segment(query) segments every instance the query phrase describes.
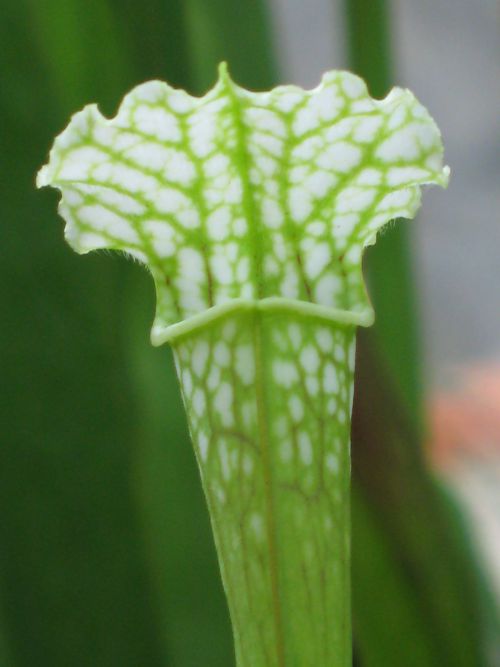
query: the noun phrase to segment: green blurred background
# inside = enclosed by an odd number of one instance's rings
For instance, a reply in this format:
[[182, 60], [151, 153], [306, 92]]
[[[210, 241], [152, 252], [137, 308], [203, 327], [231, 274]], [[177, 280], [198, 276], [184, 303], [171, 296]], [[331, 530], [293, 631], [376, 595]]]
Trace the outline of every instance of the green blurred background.
[[[0, 417], [0, 667], [222, 667], [234, 665], [231, 632], [204, 503], [168, 348], [152, 349], [148, 337], [155, 304], [151, 281], [143, 269], [107, 252], [78, 258], [63, 242], [55, 192], [34, 190], [34, 175], [44, 160], [53, 138], [81, 106], [95, 100], [106, 114], [113, 114], [122, 95], [138, 82], [157, 77], [201, 95], [215, 80], [217, 62], [225, 59], [237, 83], [258, 90], [284, 80], [281, 30], [265, 0], [0, 0], [0, 289], [2, 302]], [[427, 470], [422, 451], [424, 426], [421, 368], [407, 228], [400, 225], [386, 234], [366, 262], [380, 326], [360, 335], [353, 433], [353, 579], [355, 663], [363, 667], [477, 667], [495, 665], [496, 616], [489, 585], [479, 569], [458, 505]], [[375, 96], [386, 94], [396, 70], [391, 51], [391, 9], [384, 0], [346, 0], [336, 3], [348, 66], [366, 77]], [[281, 2], [281, 12], [293, 12], [295, 3]]]

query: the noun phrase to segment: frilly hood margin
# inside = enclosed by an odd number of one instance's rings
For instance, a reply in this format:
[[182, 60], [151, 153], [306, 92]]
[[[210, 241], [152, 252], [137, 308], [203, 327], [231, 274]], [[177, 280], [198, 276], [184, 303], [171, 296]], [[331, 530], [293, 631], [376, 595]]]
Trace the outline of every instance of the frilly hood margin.
[[36, 185], [57, 187], [62, 193], [59, 211], [66, 222], [65, 238], [79, 254], [104, 247], [124, 251], [146, 265], [155, 278], [157, 307], [151, 338], [158, 345], [234, 309], [292, 309], [317, 316], [367, 326], [373, 322], [374, 313], [366, 293], [361, 268], [362, 248], [374, 243], [378, 230], [394, 217], [413, 218], [420, 204], [420, 186], [431, 183], [447, 187], [450, 169], [442, 165], [443, 149], [439, 130], [426, 110], [407, 89], [394, 88], [383, 101], [370, 98], [364, 81], [349, 72], [330, 71], [323, 76], [319, 86], [309, 91], [288, 84], [263, 93], [249, 92], [233, 83], [223, 63], [215, 87], [199, 99], [158, 80], [141, 84], [126, 95], [114, 119], [104, 118], [94, 104], [75, 114], [66, 129], [55, 139], [48, 163], [39, 172]]

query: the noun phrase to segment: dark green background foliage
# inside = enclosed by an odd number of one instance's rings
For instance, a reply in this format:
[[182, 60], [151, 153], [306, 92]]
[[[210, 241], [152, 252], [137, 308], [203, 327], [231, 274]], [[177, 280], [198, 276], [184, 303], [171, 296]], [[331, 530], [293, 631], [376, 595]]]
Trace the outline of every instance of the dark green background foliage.
[[[5, 667], [219, 667], [233, 664], [231, 633], [204, 503], [168, 348], [152, 349], [147, 338], [154, 308], [152, 282], [141, 268], [107, 252], [78, 258], [63, 242], [55, 192], [34, 190], [34, 177], [52, 141], [73, 112], [92, 100], [111, 115], [125, 92], [140, 81], [157, 77], [201, 94], [215, 79], [217, 62], [225, 58], [236, 81], [250, 88], [266, 88], [278, 81], [265, 5], [254, 0], [1, 0], [0, 5], [0, 137], [1, 159], [0, 287], [3, 312], [1, 328], [0, 571], [0, 666]], [[417, 350], [405, 229], [389, 232], [369, 258], [373, 295], [381, 326], [362, 336], [359, 357], [360, 391], [356, 400], [354, 432], [353, 583], [356, 660], [365, 667], [474, 667], [486, 665], [483, 595], [456, 511], [427, 474], [420, 451], [420, 418]], [[374, 94], [383, 95], [390, 82], [387, 12], [381, 0], [353, 0], [345, 4], [352, 67], [368, 78]]]

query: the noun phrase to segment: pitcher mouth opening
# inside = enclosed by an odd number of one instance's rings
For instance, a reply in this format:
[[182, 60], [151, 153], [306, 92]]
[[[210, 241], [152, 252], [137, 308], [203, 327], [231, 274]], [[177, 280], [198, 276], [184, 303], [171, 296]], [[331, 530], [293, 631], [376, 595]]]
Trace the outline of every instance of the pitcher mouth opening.
[[308, 302], [278, 297], [268, 297], [260, 300], [234, 299], [214, 306], [179, 322], [165, 326], [162, 322], [155, 321], [151, 331], [151, 341], [154, 346], [159, 346], [165, 343], [174, 341], [197, 330], [202, 329], [214, 322], [230, 314], [240, 312], [258, 311], [268, 313], [291, 313], [302, 317], [325, 321], [335, 322], [342, 325], [347, 325], [369, 327], [374, 323], [374, 312], [370, 305], [360, 310], [349, 310], [324, 306]]

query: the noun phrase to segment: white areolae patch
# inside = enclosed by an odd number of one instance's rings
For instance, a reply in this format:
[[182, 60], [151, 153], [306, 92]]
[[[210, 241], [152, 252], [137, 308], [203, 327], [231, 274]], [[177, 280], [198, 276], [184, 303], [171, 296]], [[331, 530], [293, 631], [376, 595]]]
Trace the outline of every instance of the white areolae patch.
[[236, 352], [236, 362], [235, 364], [236, 370], [240, 378], [244, 385], [250, 385], [253, 383], [255, 376], [255, 361], [252, 346], [248, 344], [243, 346], [238, 346]]
[[332, 351], [333, 345], [333, 335], [329, 330], [324, 327], [319, 327], [315, 333], [315, 338], [318, 345], [324, 354]]
[[200, 377], [204, 374], [209, 356], [210, 351], [209, 346], [207, 342], [202, 340], [203, 341], [198, 342], [194, 348], [191, 359], [193, 371]]
[[303, 463], [307, 465], [311, 464], [313, 460], [313, 450], [311, 440], [309, 435], [306, 431], [301, 431], [298, 436], [298, 445], [299, 449], [300, 457]]
[[297, 395], [292, 395], [289, 399], [288, 403], [291, 416], [293, 421], [297, 422], [301, 422], [304, 416], [304, 406], [302, 401]]
[[226, 425], [232, 424], [232, 412], [233, 390], [231, 385], [227, 382], [223, 382], [217, 389], [213, 400], [215, 409], [217, 410], [222, 421]]
[[276, 383], [288, 389], [292, 387], [294, 383], [298, 380], [298, 373], [293, 363], [283, 360], [276, 360], [273, 364], [273, 373]]
[[216, 363], [223, 367], [225, 367], [229, 365], [231, 358], [230, 350], [228, 345], [224, 341], [220, 341], [215, 345], [214, 352], [214, 358]]
[[333, 473], [337, 473], [338, 472], [339, 464], [338, 459], [336, 455], [332, 453], [328, 453], [326, 457], [325, 462], [326, 466], [329, 471]]
[[192, 406], [196, 414], [199, 418], [202, 417], [205, 412], [206, 405], [206, 401], [204, 392], [198, 387], [193, 394]]
[[201, 458], [204, 463], [207, 459], [209, 447], [209, 438], [203, 431], [198, 434], [198, 446]]
[[325, 364], [323, 371], [323, 384], [324, 388], [327, 393], [335, 393], [338, 391], [339, 387], [338, 372], [335, 366], [330, 362]]
[[319, 354], [315, 348], [311, 345], [307, 345], [300, 354], [300, 361], [303, 367], [307, 373], [313, 374], [317, 372], [320, 362]]

